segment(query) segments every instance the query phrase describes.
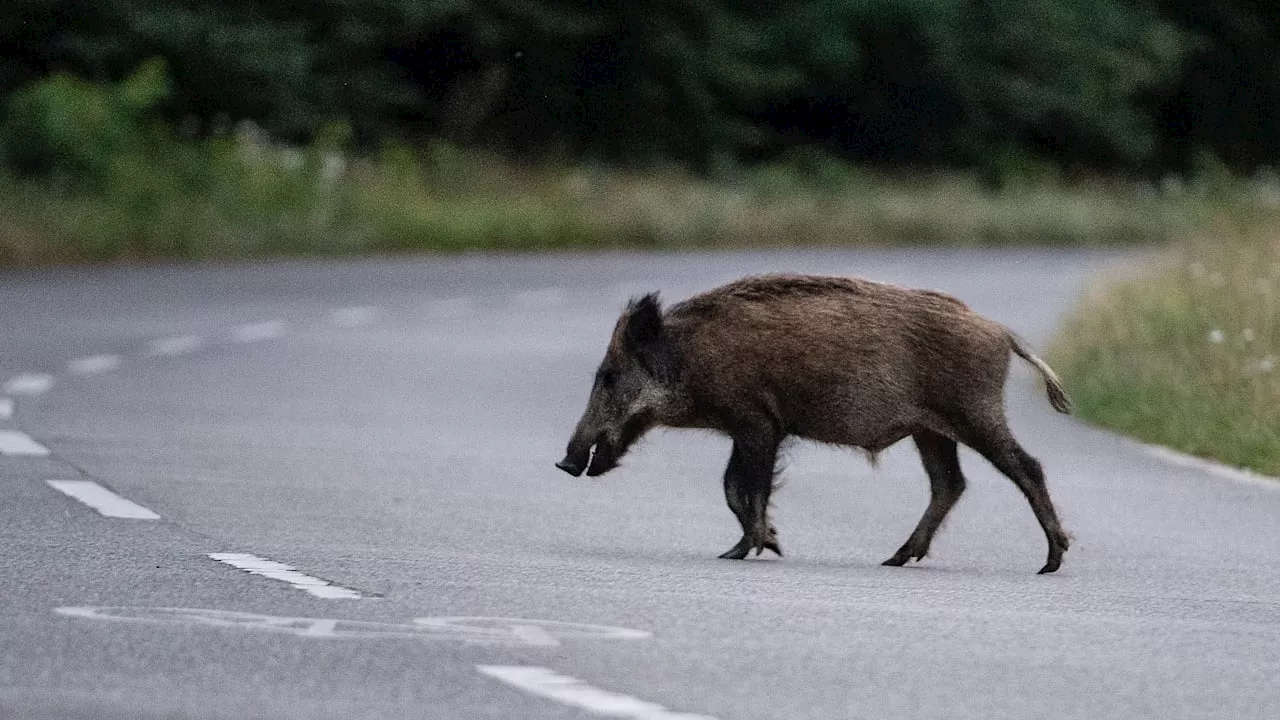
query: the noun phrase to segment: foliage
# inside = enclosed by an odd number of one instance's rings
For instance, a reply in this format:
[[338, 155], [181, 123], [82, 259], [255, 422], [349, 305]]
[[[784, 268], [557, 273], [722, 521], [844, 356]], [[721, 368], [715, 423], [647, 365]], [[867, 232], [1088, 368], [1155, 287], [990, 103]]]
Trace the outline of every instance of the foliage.
[[1158, 88], [1152, 99], [1158, 107], [1157, 126], [1163, 130], [1158, 155], [1151, 160], [1154, 165], [1180, 171], [1192, 170], [1201, 156], [1210, 152], [1236, 171], [1251, 171], [1275, 165], [1280, 158], [1280, 129], [1274, 121], [1280, 114], [1280, 5], [1250, 0], [1160, 0], [1162, 14], [1177, 25], [1190, 40], [1191, 49], [1172, 80]]
[[979, 167], [995, 182], [1083, 167], [1145, 172], [1189, 168], [1190, 158], [1207, 149], [1238, 170], [1276, 162], [1280, 132], [1271, 122], [1280, 101], [1280, 27], [1274, 11], [1240, 0], [1209, 4], [1184, 0], [826, 0], [662, 0], [586, 3], [563, 0], [321, 0], [303, 4], [270, 0], [102, 0], [86, 6], [69, 0], [9, 0], [0, 11], [0, 84], [0, 97], [60, 70], [101, 84], [126, 78], [148, 57], [163, 57], [172, 73], [173, 88], [163, 109], [171, 122], [206, 135], [248, 118], [282, 140], [307, 141], [331, 122], [348, 123], [358, 146], [373, 150], [383, 141], [439, 139], [517, 154], [610, 161], [655, 167], [674, 162], [712, 173], [773, 158], [797, 146], [809, 146], [846, 160], [905, 166]]
[[514, 163], [499, 156], [435, 141], [422, 150], [387, 141], [374, 153], [355, 156], [347, 126], [330, 125], [305, 146], [280, 145], [251, 123], [201, 138], [182, 137], [155, 119], [172, 86], [158, 61], [116, 84], [96, 85], [61, 74], [30, 85], [13, 96], [0, 131], [0, 151], [10, 169], [0, 175], [0, 263], [150, 258], [230, 258], [290, 254], [594, 247], [720, 247], [833, 244], [1118, 244], [1162, 241], [1192, 220], [1195, 203], [1174, 202], [1133, 185], [1072, 186], [1052, 183], [994, 193], [956, 173], [911, 179], [861, 170], [813, 149], [798, 148], [770, 164], [723, 181], [671, 170], [630, 173], [599, 167]]
[[109, 185], [120, 158], [142, 155], [155, 147], [148, 140], [147, 114], [167, 95], [165, 72], [161, 61], [147, 62], [135, 75], [115, 86], [100, 86], [63, 74], [58, 74], [15, 93], [9, 100], [5, 123], [0, 129], [0, 157], [8, 166], [21, 173], [57, 180], [62, 185], [101, 190]]

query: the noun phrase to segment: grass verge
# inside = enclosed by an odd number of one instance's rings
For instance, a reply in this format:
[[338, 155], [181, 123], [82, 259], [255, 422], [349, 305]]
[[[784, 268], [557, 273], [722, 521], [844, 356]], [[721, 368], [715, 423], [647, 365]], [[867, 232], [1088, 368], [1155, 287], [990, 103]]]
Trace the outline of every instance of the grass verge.
[[157, 112], [169, 89], [164, 63], [150, 60], [120, 84], [98, 85], [57, 74], [14, 93], [0, 118], [0, 229], [0, 266], [126, 259], [232, 259], [288, 255], [330, 255], [428, 251], [635, 248], [728, 248], [830, 245], [883, 246], [1006, 246], [1011, 245], [1100, 246], [1165, 243], [1216, 212], [1203, 187], [1177, 193], [1140, 183], [1062, 180], [1034, 163], [1009, 161], [996, 170], [1006, 189], [993, 192], [974, 176], [957, 174], [886, 175], [862, 171], [812, 151], [800, 151], [768, 167], [741, 169], [716, 181], [673, 171], [636, 174], [596, 167], [516, 164], [498, 157], [437, 144], [415, 150], [390, 145], [372, 156], [350, 156], [344, 130], [332, 127], [308, 147], [283, 147], [248, 126], [185, 133], [165, 125]]
[[1164, 243], [1201, 221], [1201, 205], [1129, 184], [1048, 184], [998, 191], [987, 190], [975, 178], [954, 174], [904, 177], [850, 173], [838, 186], [816, 187], [809, 178], [777, 168], [745, 172], [731, 181], [718, 182], [674, 172], [637, 174], [577, 167], [525, 167], [481, 154], [437, 146], [424, 153], [393, 148], [375, 157], [347, 160], [339, 154], [260, 147], [243, 140], [224, 139], [191, 151], [186, 165], [175, 167], [172, 152], [161, 162], [149, 157], [113, 157], [104, 180], [91, 190], [0, 175], [0, 266], [128, 259], [231, 259], [277, 256], [478, 250], [742, 248], [792, 246], [1105, 246]]
[[1223, 224], [1177, 246], [1160, 262], [1134, 278], [1104, 285], [1085, 299], [1060, 332], [1048, 355], [1071, 391], [1080, 417], [1148, 442], [1273, 476], [1280, 475], [1280, 233], [1243, 215], [1235, 224]]

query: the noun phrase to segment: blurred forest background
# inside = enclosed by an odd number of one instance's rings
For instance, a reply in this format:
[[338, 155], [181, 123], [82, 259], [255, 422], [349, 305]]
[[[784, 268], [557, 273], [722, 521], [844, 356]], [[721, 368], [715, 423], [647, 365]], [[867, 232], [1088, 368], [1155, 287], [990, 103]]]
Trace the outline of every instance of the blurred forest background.
[[150, 256], [231, 257], [268, 254], [484, 248], [721, 246], [800, 243], [1091, 244], [1166, 241], [1221, 210], [1264, 213], [1280, 196], [1271, 174], [1280, 153], [1280, 5], [1235, 0], [842, 0], [569, 2], [565, 0], [219, 0], [7, 0], [0, 9], [0, 264]]

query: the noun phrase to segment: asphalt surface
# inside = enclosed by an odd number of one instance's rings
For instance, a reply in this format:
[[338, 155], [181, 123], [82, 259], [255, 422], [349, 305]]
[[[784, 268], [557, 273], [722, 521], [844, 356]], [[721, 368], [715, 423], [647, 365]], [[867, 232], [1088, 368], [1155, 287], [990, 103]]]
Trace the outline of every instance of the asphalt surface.
[[[1097, 253], [903, 251], [450, 259], [0, 273], [0, 379], [47, 372], [55, 384], [37, 394], [17, 395], [15, 415], [0, 426], [51, 449], [51, 456], [0, 455], [0, 718], [30, 719], [689, 718], [806, 720], [964, 718], [1271, 718], [1280, 710], [1280, 489], [1169, 464], [1127, 442], [1052, 412], [1034, 375], [1020, 362], [1009, 382], [1009, 409], [1016, 436], [1046, 466], [1051, 494], [1075, 542], [1057, 575], [1036, 576], [1046, 548], [1033, 514], [1014, 486], [970, 451], [961, 454], [971, 484], [923, 563], [901, 569], [878, 566], [905, 540], [927, 503], [927, 482], [909, 441], [890, 450], [874, 470], [856, 453], [804, 445], [791, 451], [775, 514], [786, 558], [716, 560], [740, 535], [720, 489], [729, 441], [706, 433], [657, 432], [609, 476], [574, 479], [555, 469], [623, 300], [651, 288], [674, 300], [750, 272], [791, 270], [845, 273], [949, 291], [1042, 345], [1091, 278], [1125, 259]], [[49, 480], [90, 480], [161, 516], [157, 521], [106, 517], [49, 485]], [[209, 555], [250, 554], [320, 580], [249, 574]], [[327, 600], [300, 589], [324, 580], [361, 597]], [[194, 336], [172, 354], [153, 354], [152, 342]], [[119, 362], [73, 366], [69, 361], [116, 354]]]

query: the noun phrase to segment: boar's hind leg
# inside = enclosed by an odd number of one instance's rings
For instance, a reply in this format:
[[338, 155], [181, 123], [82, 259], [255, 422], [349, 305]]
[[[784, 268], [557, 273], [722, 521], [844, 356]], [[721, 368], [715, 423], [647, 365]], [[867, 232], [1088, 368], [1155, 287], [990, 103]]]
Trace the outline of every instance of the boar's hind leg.
[[1014, 481], [1029, 502], [1046, 536], [1048, 544], [1048, 554], [1046, 563], [1038, 573], [1042, 574], [1052, 573], [1060, 567], [1062, 556], [1069, 546], [1069, 539], [1061, 526], [1047, 489], [1041, 464], [1021, 447], [1007, 430], [1003, 428], [965, 442], [986, 458], [1000, 471]]
[[724, 475], [724, 484], [727, 503], [741, 524], [743, 536], [738, 543], [719, 557], [725, 559], [744, 559], [753, 548], [758, 556], [766, 548], [781, 556], [782, 552], [776, 536], [776, 531], [768, 520], [769, 497], [772, 489], [778, 445], [777, 441], [752, 438], [735, 438], [733, 451]]
[[926, 431], [917, 434], [913, 437], [931, 484], [931, 501], [911, 536], [896, 553], [882, 564], [888, 566], [901, 566], [912, 559], [921, 560], [927, 555], [934, 535], [949, 512], [963, 493], [966, 484], [959, 465], [956, 442], [936, 433]]

